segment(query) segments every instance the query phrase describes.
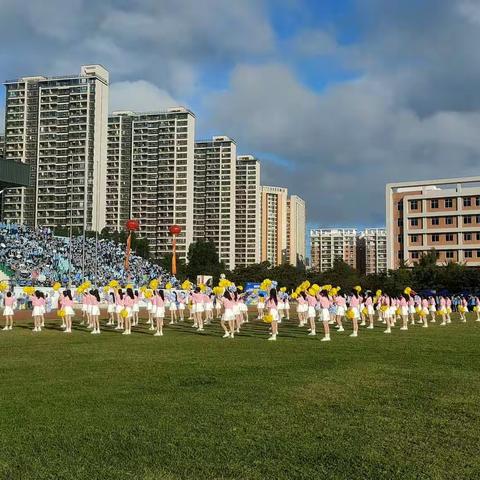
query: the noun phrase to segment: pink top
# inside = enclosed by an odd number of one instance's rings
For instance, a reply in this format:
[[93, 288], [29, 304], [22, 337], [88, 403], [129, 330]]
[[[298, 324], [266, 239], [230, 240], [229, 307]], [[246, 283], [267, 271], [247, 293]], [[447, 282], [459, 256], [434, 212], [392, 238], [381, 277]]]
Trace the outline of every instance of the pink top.
[[90, 301], [90, 305], [98, 306], [99, 305], [99, 301], [97, 299], [94, 295], [91, 295]]
[[344, 297], [342, 296], [338, 296], [336, 297], [335, 298], [335, 302], [337, 306], [344, 306], [346, 305], [346, 301]]
[[383, 305], [390, 306], [390, 298], [388, 296], [384, 296], [386, 297], [383, 297], [383, 302], [382, 300]]
[[422, 307], [426, 308], [424, 307], [428, 307], [428, 300], [426, 299], [422, 299], [422, 303], [421, 301]]
[[203, 303], [204, 300], [203, 295], [202, 293], [193, 293], [192, 296], [192, 302], [196, 304]]
[[366, 305], [369, 306], [373, 305], [373, 301], [371, 297], [367, 297], [366, 301], [365, 302]]
[[315, 297], [310, 295], [307, 295], [307, 302], [310, 307], [315, 307], [315, 306], [317, 303], [317, 301]]
[[234, 305], [234, 303], [233, 301], [228, 299], [224, 297], [223, 299], [222, 297], [222, 302], [224, 306], [225, 309], [232, 309]]
[[74, 303], [73, 300], [72, 298], [72, 300], [67, 296], [61, 296], [60, 299], [60, 304], [64, 307], [68, 307], [66, 306], [72, 307]]
[[275, 311], [278, 307], [274, 300], [268, 299], [266, 302], [266, 307], [270, 309], [275, 309]]
[[329, 301], [328, 297], [320, 297], [320, 305], [322, 309], [328, 309], [330, 305], [330, 301]]
[[410, 306], [414, 306], [415, 303], [413, 298], [410, 297], [408, 301], [408, 305]]
[[407, 301], [406, 299], [402, 297], [400, 300], [400, 306], [402, 307], [406, 307], [407, 305]]
[[358, 298], [354, 296], [353, 295], [350, 299], [350, 306], [353, 307], [358, 307], [360, 302]]
[[308, 303], [307, 302], [303, 297], [304, 296], [299, 296], [297, 300], [298, 304], [302, 304], [301, 305]]
[[464, 298], [461, 300], [462, 306], [465, 306], [465, 308], [468, 304], [467, 300]]
[[211, 301], [210, 297], [206, 294], [202, 294], [203, 302], [206, 303], [212, 302]]
[[129, 307], [133, 306], [134, 302], [134, 298], [133, 300], [129, 295], [125, 295], [123, 300], [123, 304], [125, 307]]
[[163, 307], [164, 305], [164, 300], [160, 295], [156, 295], [154, 298], [154, 304], [158, 307]]
[[124, 304], [125, 295], [122, 300], [117, 292], [115, 295], [115, 301], [116, 305], [123, 306]]
[[445, 298], [441, 297], [440, 300], [440, 306], [444, 307], [446, 305], [446, 301]]
[[13, 305], [15, 301], [15, 297], [13, 296], [9, 296], [11, 297], [5, 297], [4, 301], [4, 305], [9, 307], [13, 306]]
[[[447, 297], [446, 302], [447, 307], [451, 307], [452, 301], [451, 303], [451, 299]], [[478, 298], [477, 301], [478, 303]]]
[[32, 303], [32, 306], [42, 306], [42, 304], [41, 299], [36, 297], [37, 296], [30, 296], [30, 299]]

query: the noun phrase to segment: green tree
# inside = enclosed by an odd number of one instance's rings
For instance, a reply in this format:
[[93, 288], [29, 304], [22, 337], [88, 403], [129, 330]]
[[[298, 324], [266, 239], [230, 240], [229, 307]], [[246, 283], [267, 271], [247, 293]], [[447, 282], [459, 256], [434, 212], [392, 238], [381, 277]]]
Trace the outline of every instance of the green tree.
[[214, 277], [214, 282], [218, 281], [221, 274], [225, 272], [225, 264], [219, 260], [219, 257], [215, 243], [211, 241], [205, 241], [201, 240], [190, 244], [187, 256], [188, 260], [187, 269], [187, 276], [191, 281], [195, 281], [198, 275], [210, 275]]

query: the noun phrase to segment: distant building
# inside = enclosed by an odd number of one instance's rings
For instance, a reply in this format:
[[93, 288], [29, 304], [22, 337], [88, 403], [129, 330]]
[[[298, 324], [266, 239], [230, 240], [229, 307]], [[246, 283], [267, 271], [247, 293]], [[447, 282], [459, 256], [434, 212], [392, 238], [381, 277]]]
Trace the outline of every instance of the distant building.
[[203, 140], [195, 142], [194, 193], [194, 241], [203, 240], [212, 241], [216, 244], [220, 260], [225, 262], [227, 268], [232, 270], [235, 266], [235, 231], [236, 211], [235, 207], [236, 167], [237, 159], [236, 144], [232, 139], [226, 136], [215, 136], [210, 140]]
[[297, 266], [305, 266], [306, 258], [306, 214], [305, 201], [298, 196], [293, 195], [287, 199], [287, 240], [286, 261], [292, 265]]
[[2, 218], [7, 221], [25, 224], [30, 226], [71, 227], [80, 230], [101, 230], [105, 224], [105, 170], [106, 166], [109, 72], [100, 65], [85, 65], [80, 68], [80, 74], [57, 77], [34, 76], [5, 81], [6, 97], [4, 154], [6, 159], [23, 162], [31, 165], [32, 188], [11, 189], [4, 195]]
[[287, 240], [287, 202], [288, 192], [287, 188], [268, 186], [261, 186], [261, 262], [268, 261], [274, 266], [282, 264], [286, 260]]
[[353, 268], [357, 267], [356, 255], [357, 237], [357, 231], [354, 229], [340, 228], [330, 228], [326, 229], [313, 229], [310, 231], [311, 253], [311, 269], [323, 272], [333, 268], [336, 259], [340, 259], [349, 265]]
[[162, 112], [114, 112], [109, 118], [108, 129], [107, 200], [106, 211], [107, 227], [112, 230], [124, 230], [127, 218], [138, 219], [140, 226], [139, 235], [148, 239], [151, 255], [155, 258], [162, 258], [171, 252], [170, 226], [177, 223], [183, 231], [177, 239], [177, 253], [180, 258], [186, 258], [188, 247], [193, 239], [193, 212], [195, 115], [189, 110], [182, 107], [174, 107]]
[[235, 266], [246, 266], [260, 262], [260, 240], [261, 236], [260, 228], [261, 224], [260, 213], [260, 163], [256, 158], [250, 155], [237, 156], [236, 169], [236, 186], [235, 190], [236, 194], [235, 205]]
[[387, 272], [387, 238], [385, 229], [375, 228], [361, 231], [357, 239], [357, 269], [364, 274], [378, 274]]
[[413, 266], [423, 254], [435, 249], [438, 263], [457, 262], [476, 267], [480, 266], [480, 176], [473, 177], [407, 182], [386, 184], [386, 216], [388, 269], [397, 269], [403, 262], [408, 266]]

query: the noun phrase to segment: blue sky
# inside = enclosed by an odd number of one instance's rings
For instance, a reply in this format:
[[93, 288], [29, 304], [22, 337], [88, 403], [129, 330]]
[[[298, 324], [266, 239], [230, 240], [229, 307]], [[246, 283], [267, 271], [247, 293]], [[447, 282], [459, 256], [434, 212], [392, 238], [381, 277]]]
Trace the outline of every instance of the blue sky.
[[[283, 186], [306, 199], [309, 225], [359, 227], [384, 225], [384, 187], [386, 182], [477, 174], [480, 149], [480, 95], [478, 87], [480, 76], [480, 2], [473, 0], [404, 0], [400, 3], [381, 0], [185, 0], [42, 0], [0, 0], [0, 38], [5, 48], [0, 51], [0, 76], [4, 78], [38, 74], [58, 75], [78, 72], [80, 64], [101, 63], [111, 72], [110, 109], [157, 110], [180, 104], [190, 107], [197, 115], [197, 138], [224, 133], [236, 139], [239, 152], [256, 154], [262, 162], [263, 183]], [[4, 104], [4, 92], [0, 92], [0, 105]]]

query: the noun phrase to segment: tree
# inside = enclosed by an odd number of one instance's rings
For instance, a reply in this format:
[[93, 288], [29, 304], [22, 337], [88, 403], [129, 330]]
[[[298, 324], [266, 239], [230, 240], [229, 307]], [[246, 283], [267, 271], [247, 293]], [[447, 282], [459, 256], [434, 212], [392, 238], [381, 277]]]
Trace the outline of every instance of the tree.
[[215, 243], [211, 241], [206, 241], [200, 240], [191, 244], [190, 244], [187, 256], [188, 260], [187, 269], [187, 273], [188, 277], [191, 281], [195, 281], [198, 275], [210, 275], [214, 277], [214, 282], [218, 281], [221, 274], [225, 272], [225, 264], [219, 261], [219, 257]]
[[[161, 266], [166, 272], [171, 272], [172, 258], [172, 254], [170, 253], [158, 260], [153, 259], [153, 262]], [[177, 257], [177, 273], [176, 277], [183, 280], [187, 275], [187, 269], [186, 264], [184, 259]]]

